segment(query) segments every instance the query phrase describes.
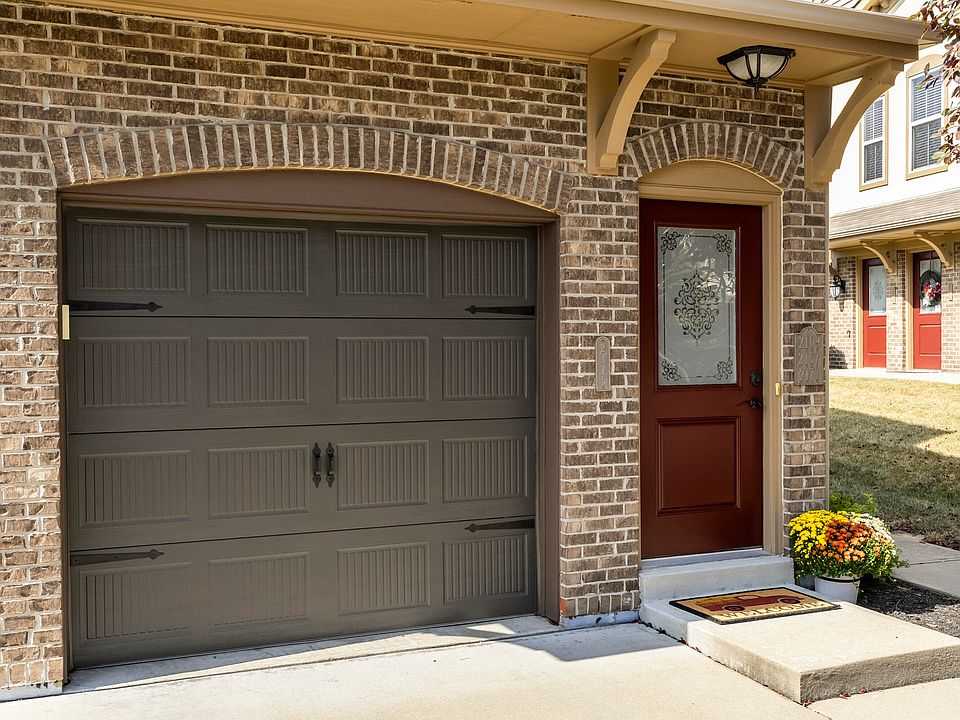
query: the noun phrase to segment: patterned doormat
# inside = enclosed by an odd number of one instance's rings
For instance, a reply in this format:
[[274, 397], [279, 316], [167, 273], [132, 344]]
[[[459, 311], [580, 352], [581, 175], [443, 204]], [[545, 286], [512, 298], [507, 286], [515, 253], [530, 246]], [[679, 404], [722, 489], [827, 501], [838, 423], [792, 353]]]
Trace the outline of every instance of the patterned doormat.
[[837, 605], [786, 587], [777, 587], [765, 589], [743, 591], [727, 594], [676, 600], [672, 600], [669, 604], [720, 624], [729, 624], [838, 609]]

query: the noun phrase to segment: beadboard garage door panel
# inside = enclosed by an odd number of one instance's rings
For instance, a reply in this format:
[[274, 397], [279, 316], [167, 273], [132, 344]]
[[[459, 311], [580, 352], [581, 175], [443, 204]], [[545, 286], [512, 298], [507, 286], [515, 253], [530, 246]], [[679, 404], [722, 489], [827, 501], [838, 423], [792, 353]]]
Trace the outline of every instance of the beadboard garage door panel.
[[77, 317], [73, 323], [71, 342], [66, 344], [70, 426], [73, 432], [119, 432], [133, 428], [144, 430], [413, 421], [534, 416], [536, 399], [536, 325], [533, 320], [473, 319], [326, 319]]
[[[157, 548], [165, 554], [154, 560], [135, 560], [71, 567], [71, 597], [78, 612], [72, 627], [74, 663], [84, 666], [373, 631], [532, 612], [536, 604], [535, 538], [531, 529], [468, 532], [465, 522], [164, 545]], [[126, 550], [146, 552], [157, 546], [143, 546]]]
[[[72, 436], [67, 463], [71, 492], [71, 549], [95, 550], [152, 544], [411, 524], [534, 515], [535, 423], [533, 419], [494, 420], [99, 434]], [[335, 472], [331, 486], [327, 473], [326, 450], [328, 442], [335, 451]], [[315, 482], [314, 444], [321, 449], [319, 486]]]
[[183, 216], [75, 209], [66, 213], [65, 223], [70, 241], [66, 248], [70, 272], [67, 281], [67, 297], [72, 301], [155, 302], [161, 309], [130, 311], [142, 316], [377, 317], [462, 317], [468, 305], [535, 305], [536, 293], [536, 244], [531, 230], [505, 227], [371, 225], [291, 220]]
[[[67, 212], [67, 296], [75, 309], [66, 355], [73, 660], [81, 666], [528, 612], [536, 609], [534, 517], [536, 458], [536, 245], [533, 233], [515, 228], [392, 226], [81, 209]], [[469, 313], [472, 306], [509, 308], [508, 313]], [[153, 312], [121, 304], [159, 304]]]

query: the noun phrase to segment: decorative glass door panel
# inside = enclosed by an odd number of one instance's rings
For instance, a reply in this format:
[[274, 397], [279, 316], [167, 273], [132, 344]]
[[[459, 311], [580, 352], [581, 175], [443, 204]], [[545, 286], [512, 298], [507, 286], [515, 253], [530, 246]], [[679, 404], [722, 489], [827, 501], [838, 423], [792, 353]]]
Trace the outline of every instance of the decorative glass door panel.
[[886, 315], [887, 286], [887, 273], [882, 264], [874, 264], [868, 266], [869, 300], [869, 313], [872, 315]]
[[737, 384], [737, 273], [738, 239], [736, 230], [661, 226], [658, 230], [658, 270], [659, 382], [660, 386]]
[[941, 313], [941, 260], [937, 257], [926, 257], [918, 260], [918, 266], [917, 281], [919, 297], [919, 311], [924, 314]]

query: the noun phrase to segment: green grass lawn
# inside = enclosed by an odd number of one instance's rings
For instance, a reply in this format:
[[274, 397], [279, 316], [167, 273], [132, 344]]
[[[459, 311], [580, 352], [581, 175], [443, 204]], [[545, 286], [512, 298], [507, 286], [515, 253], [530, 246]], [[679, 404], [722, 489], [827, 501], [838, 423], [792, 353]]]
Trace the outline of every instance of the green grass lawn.
[[908, 380], [888, 380], [836, 377], [830, 380], [831, 490], [859, 499], [867, 493], [874, 497], [879, 514], [893, 529], [923, 535], [930, 542], [960, 549], [960, 386]]

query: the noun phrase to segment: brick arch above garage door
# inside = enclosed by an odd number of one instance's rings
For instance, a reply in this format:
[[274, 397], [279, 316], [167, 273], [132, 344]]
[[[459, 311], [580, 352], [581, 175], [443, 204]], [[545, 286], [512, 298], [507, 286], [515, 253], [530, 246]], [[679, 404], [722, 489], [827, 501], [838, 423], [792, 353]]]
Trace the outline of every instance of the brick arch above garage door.
[[450, 140], [389, 129], [361, 126], [307, 123], [248, 122], [242, 123], [204, 123], [80, 134], [45, 139], [51, 172], [58, 188], [94, 183], [208, 171], [293, 168], [366, 171], [425, 179], [494, 194], [561, 214], [569, 201], [575, 184], [573, 176], [527, 159]]
[[640, 178], [670, 165], [687, 160], [718, 160], [728, 162], [753, 172], [785, 191], [802, 182], [803, 160], [802, 153], [779, 141], [751, 127], [729, 123], [699, 121], [678, 123], [662, 127], [628, 140], [627, 153]]

